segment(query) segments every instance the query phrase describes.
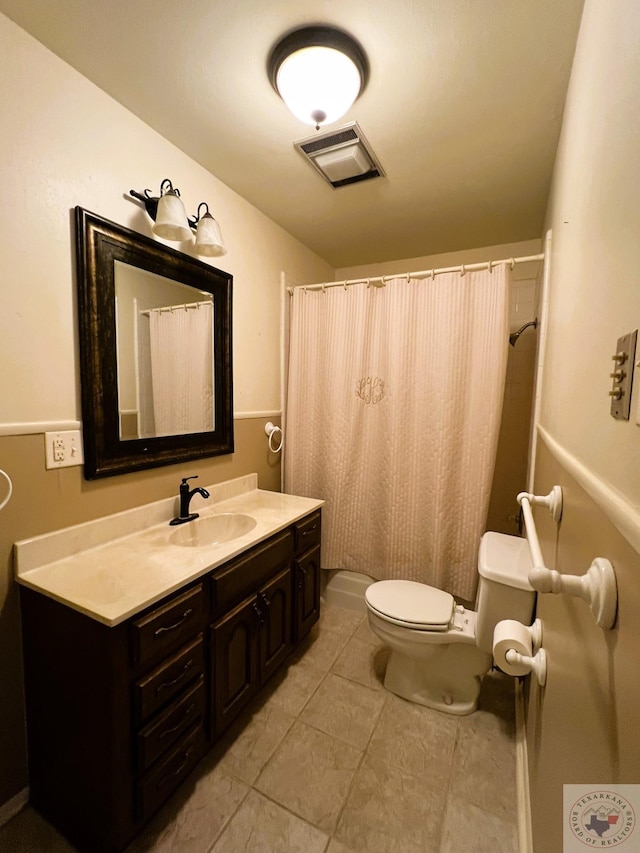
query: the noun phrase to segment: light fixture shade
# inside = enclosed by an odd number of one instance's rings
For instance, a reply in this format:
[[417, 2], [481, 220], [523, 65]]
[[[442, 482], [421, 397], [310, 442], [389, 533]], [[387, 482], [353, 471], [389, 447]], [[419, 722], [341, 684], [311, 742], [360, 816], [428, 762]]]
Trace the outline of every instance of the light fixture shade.
[[303, 122], [317, 126], [335, 121], [347, 112], [366, 84], [368, 69], [367, 60], [360, 46], [347, 34], [329, 27], [307, 27], [290, 33], [275, 46], [270, 55], [268, 68], [272, 84], [293, 114]]
[[152, 229], [157, 236], [173, 241], [182, 241], [192, 238], [192, 233], [188, 223], [186, 211], [183, 203], [176, 190], [170, 190], [161, 196], [158, 202], [156, 219]]
[[297, 118], [306, 123], [316, 125], [334, 122], [344, 115], [356, 99], [360, 91], [361, 79], [357, 68], [349, 57], [337, 50], [327, 47], [316, 46], [301, 49], [287, 57], [279, 68], [276, 79], [278, 90], [286, 105]]
[[227, 250], [224, 244], [220, 227], [216, 220], [207, 212], [199, 219], [197, 228], [195, 245], [197, 254], [201, 256], [220, 256], [225, 254]]

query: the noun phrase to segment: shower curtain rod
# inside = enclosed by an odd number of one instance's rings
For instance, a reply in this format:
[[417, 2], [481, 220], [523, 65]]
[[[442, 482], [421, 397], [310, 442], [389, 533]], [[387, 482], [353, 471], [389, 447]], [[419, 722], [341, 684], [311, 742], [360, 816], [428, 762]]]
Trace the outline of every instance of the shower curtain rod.
[[382, 276], [363, 277], [355, 279], [307, 285], [297, 285], [287, 288], [291, 296], [294, 290], [301, 288], [305, 290], [323, 290], [327, 288], [340, 286], [345, 287], [356, 284], [365, 283], [380, 287], [384, 286], [387, 281], [398, 278], [432, 278], [439, 274], [455, 272], [460, 272], [462, 276], [468, 271], [487, 269], [491, 270], [498, 265], [509, 264], [513, 270], [515, 264], [544, 260], [544, 252], [536, 255], [482, 262], [471, 264], [463, 264], [457, 266]]
[[204, 301], [191, 303], [173, 305], [143, 310], [139, 314], [149, 317], [153, 311], [159, 313], [168, 312], [173, 312], [177, 310], [199, 309], [201, 305], [208, 305], [212, 304], [211, 301], [205, 300]]

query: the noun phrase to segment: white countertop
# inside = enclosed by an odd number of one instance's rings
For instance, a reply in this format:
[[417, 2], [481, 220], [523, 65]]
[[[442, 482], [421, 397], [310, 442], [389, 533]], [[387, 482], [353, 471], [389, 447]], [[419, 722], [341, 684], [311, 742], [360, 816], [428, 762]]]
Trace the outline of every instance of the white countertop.
[[323, 505], [324, 501], [257, 489], [257, 475], [253, 474], [224, 483], [206, 487], [212, 496], [205, 502], [200, 496], [194, 497], [191, 508], [203, 518], [220, 513], [242, 513], [253, 517], [257, 523], [250, 532], [227, 542], [201, 547], [178, 546], [170, 541], [173, 533], [183, 526], [173, 527], [168, 523], [177, 513], [177, 499], [172, 498], [16, 543], [15, 550], [16, 579], [21, 584], [51, 597], [109, 626], [114, 626], [276, 533]]

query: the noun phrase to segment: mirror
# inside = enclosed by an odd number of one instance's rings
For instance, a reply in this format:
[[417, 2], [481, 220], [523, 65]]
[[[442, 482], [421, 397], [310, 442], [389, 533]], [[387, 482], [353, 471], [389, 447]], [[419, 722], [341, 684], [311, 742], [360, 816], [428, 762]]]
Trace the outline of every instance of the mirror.
[[76, 211], [76, 245], [85, 478], [90, 479], [233, 452], [232, 366], [231, 361], [231, 275], [78, 207]]

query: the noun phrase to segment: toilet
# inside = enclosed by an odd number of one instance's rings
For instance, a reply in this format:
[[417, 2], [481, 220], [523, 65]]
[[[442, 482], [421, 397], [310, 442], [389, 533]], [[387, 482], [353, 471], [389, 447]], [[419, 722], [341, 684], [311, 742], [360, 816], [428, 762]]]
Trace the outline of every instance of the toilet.
[[502, 619], [514, 619], [528, 626], [532, 622], [536, 595], [527, 578], [532, 564], [527, 539], [488, 531], [481, 539], [478, 560], [479, 583], [475, 610], [465, 609], [447, 592], [410, 580], [384, 580], [373, 583], [364, 591], [370, 628], [391, 650], [384, 681], [385, 688], [407, 700], [448, 713], [462, 715], [471, 713], [476, 709], [482, 676], [491, 669], [494, 627]]

